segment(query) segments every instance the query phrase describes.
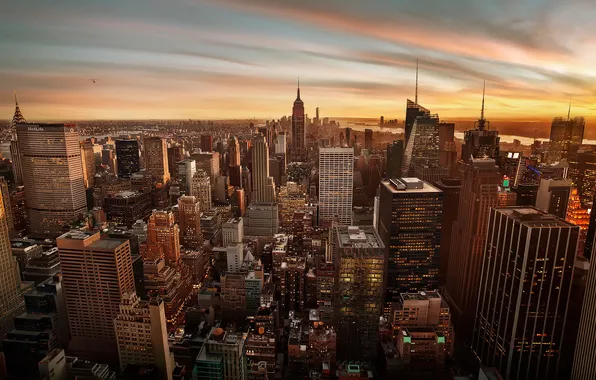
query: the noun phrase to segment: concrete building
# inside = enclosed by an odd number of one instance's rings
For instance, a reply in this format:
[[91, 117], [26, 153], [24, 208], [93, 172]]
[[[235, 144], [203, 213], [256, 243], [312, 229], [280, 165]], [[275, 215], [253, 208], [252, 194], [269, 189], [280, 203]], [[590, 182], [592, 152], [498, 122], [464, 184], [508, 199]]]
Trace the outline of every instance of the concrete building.
[[156, 298], [152, 298], [148, 301], [141, 301], [134, 292], [123, 295], [119, 313], [114, 321], [120, 365], [122, 370], [128, 365], [146, 365], [153, 364], [157, 367], [160, 379], [171, 380], [174, 364], [174, 358], [169, 349], [167, 335], [167, 328], [163, 300]]
[[336, 271], [335, 284], [335, 291], [333, 303], [335, 320], [335, 326], [337, 334], [338, 360], [365, 360], [374, 359], [377, 352], [379, 317], [382, 313], [383, 307], [383, 275], [385, 267], [385, 247], [376, 231], [371, 227], [335, 227], [336, 244], [335, 267]]
[[220, 175], [220, 154], [217, 152], [202, 152], [198, 153], [194, 152], [189, 156], [196, 161], [196, 167], [197, 171], [202, 170], [206, 173], [210, 180], [212, 185], [216, 177]]
[[[102, 238], [99, 232], [73, 231], [61, 235], [57, 240], [63, 277], [63, 286], [71, 335], [69, 350], [83, 356], [106, 359], [105, 361], [112, 363], [117, 361], [117, 351], [116, 338], [113, 321], [116, 317], [124, 294], [135, 290], [135, 285], [129, 241], [122, 239]], [[103, 291], [98, 291], [99, 286]]]
[[244, 220], [246, 222], [245, 229], [245, 236], [256, 236], [271, 237], [278, 233], [279, 227], [279, 220], [278, 205], [275, 203], [254, 203], [249, 205]]
[[300, 97], [300, 89], [298, 84], [297, 93], [297, 97], [293, 104], [292, 117], [292, 128], [291, 132], [292, 136], [292, 161], [306, 161], [306, 141], [305, 118], [304, 104]]
[[151, 213], [152, 207], [151, 194], [128, 190], [124, 190], [113, 194], [107, 194], [104, 198], [102, 208], [106, 215], [108, 221], [119, 225], [131, 227], [138, 220], [146, 219]]
[[204, 239], [202, 234], [200, 221], [201, 217], [200, 204], [197, 198], [193, 196], [181, 196], [178, 201], [178, 214], [180, 236], [180, 240], [183, 247], [193, 249], [198, 249], [202, 248]]
[[379, 232], [384, 246], [388, 247], [387, 256], [387, 270], [385, 304], [385, 315], [390, 314], [389, 303], [399, 301], [401, 293], [419, 291], [432, 290], [438, 288], [438, 278], [440, 262], [440, 252], [441, 230], [443, 207], [443, 194], [441, 190], [417, 178], [402, 178], [382, 181], [380, 192], [380, 215]]
[[231, 218], [226, 221], [222, 226], [222, 230], [223, 246], [226, 247], [232, 243], [243, 242], [244, 238], [244, 219], [241, 217], [237, 218]]
[[330, 223], [333, 217], [337, 214], [339, 222], [345, 225], [351, 225], [352, 219], [353, 180], [354, 172], [354, 148], [319, 148], [319, 219], [320, 223]]
[[252, 148], [252, 201], [255, 203], [271, 203], [276, 201], [274, 181], [269, 172], [269, 151], [266, 137], [260, 134], [253, 139]]
[[[79, 135], [76, 126], [71, 124], [18, 124], [17, 132], [26, 197], [31, 232], [42, 234], [58, 235], [64, 226], [86, 214], [87, 208]], [[39, 157], [40, 152], [44, 152], [43, 157]]]
[[177, 177], [180, 182], [181, 190], [183, 190], [185, 195], [191, 195], [192, 191], [192, 180], [196, 172], [196, 161], [192, 159], [187, 159], [182, 161], [177, 162], [177, 170], [178, 168]]
[[570, 179], [542, 179], [541, 178], [536, 200], [536, 208], [544, 212], [549, 213], [565, 220], [567, 213], [567, 208], [573, 185], [573, 181]]
[[210, 210], [212, 206], [211, 184], [208, 174], [203, 170], [197, 170], [191, 181], [191, 191], [190, 195], [195, 197], [199, 200], [200, 206], [200, 211], [205, 212]]
[[234, 242], [236, 243], [231, 243], [226, 246], [227, 270], [229, 272], [239, 272], [244, 260], [244, 245], [240, 242]]
[[170, 174], [168, 164], [167, 144], [165, 140], [159, 137], [146, 137], [143, 142], [144, 146], [145, 170], [152, 175], [157, 183], [166, 184], [170, 179]]
[[569, 303], [579, 231], [578, 227], [534, 208], [520, 207], [492, 208], [488, 220], [488, 232], [485, 251], [482, 259], [480, 285], [472, 346], [475, 355], [486, 365], [496, 367], [506, 379], [517, 378], [541, 380], [560, 379], [564, 374], [559, 373], [559, 363], [562, 351], [567, 348], [562, 346]]
[[206, 379], [239, 380], [247, 380], [246, 369], [247, 371], [246, 358], [244, 354], [246, 338], [246, 334], [238, 333], [234, 331], [227, 331], [220, 327], [216, 327], [211, 330], [197, 358], [195, 367], [193, 370], [193, 380]]
[[459, 202], [461, 190], [461, 180], [458, 178], [446, 177], [435, 183], [436, 187], [443, 192], [443, 216], [441, 230], [440, 252], [439, 281], [439, 285], [445, 285], [446, 283], [450, 254], [453, 223], [456, 221], [459, 211]]
[[174, 221], [174, 216], [172, 212], [154, 210], [150, 218], [147, 227], [147, 250], [145, 259], [150, 260], [155, 260], [161, 258], [165, 259], [166, 264], [170, 266], [176, 265], [180, 256], [180, 230], [178, 225]]

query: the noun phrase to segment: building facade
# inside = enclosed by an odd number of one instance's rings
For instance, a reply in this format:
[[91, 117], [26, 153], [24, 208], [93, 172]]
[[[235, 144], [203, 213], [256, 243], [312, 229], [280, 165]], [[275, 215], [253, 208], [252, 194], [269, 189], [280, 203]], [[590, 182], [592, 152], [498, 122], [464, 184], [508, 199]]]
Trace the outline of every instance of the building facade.
[[145, 169], [154, 177], [155, 182], [165, 184], [170, 180], [170, 175], [168, 163], [167, 145], [165, 140], [159, 137], [146, 137], [143, 142], [144, 146]]
[[354, 148], [319, 148], [319, 219], [320, 223], [325, 222], [330, 223], [334, 216], [337, 215], [339, 222], [345, 225], [352, 225], [352, 219], [353, 186], [354, 168]]
[[119, 178], [129, 178], [134, 173], [140, 171], [139, 142], [135, 139], [119, 139], [115, 141], [117, 162], [117, 173]]

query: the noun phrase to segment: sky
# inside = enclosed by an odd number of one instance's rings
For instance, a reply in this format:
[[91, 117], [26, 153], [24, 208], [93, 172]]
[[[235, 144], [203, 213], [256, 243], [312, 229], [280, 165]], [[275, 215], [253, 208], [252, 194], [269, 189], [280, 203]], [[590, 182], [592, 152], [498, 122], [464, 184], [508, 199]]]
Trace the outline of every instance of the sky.
[[572, 98], [572, 116], [585, 115], [588, 125], [596, 116], [596, 10], [592, 0], [360, 0], [36, 0], [2, 1], [0, 8], [0, 119], [10, 119], [14, 110], [13, 94], [16, 90], [23, 115], [30, 121], [113, 119], [199, 119], [276, 118], [290, 114], [299, 76], [305, 110], [313, 117], [317, 106], [324, 117], [404, 118], [406, 99], [415, 97], [415, 60], [419, 59], [419, 102], [444, 119], [471, 119], [479, 117], [483, 83], [486, 79], [486, 117], [495, 120], [547, 120], [555, 116], [566, 116]]

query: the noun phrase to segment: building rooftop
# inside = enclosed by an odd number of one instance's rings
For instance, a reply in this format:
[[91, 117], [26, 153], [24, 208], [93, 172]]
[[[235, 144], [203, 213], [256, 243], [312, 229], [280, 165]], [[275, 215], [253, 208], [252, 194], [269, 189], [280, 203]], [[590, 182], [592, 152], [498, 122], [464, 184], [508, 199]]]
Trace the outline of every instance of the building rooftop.
[[72, 230], [66, 233], [65, 233], [58, 238], [59, 239], [80, 240], [84, 240], [98, 233], [97, 231], [90, 231], [76, 230]]
[[108, 249], [114, 249], [125, 243], [128, 239], [112, 238], [101, 238], [92, 244], [91, 247], [95, 248]]
[[495, 208], [495, 210], [517, 220], [528, 227], [540, 228], [538, 227], [576, 227], [575, 225], [553, 215], [544, 212], [533, 207], [527, 207], [521, 206], [519, 207], [511, 207]]
[[405, 192], [410, 193], [441, 193], [442, 191], [434, 186], [417, 178], [392, 178], [394, 179], [386, 180], [382, 181], [382, 184], [393, 193], [401, 193]]
[[347, 227], [345, 226], [336, 227], [336, 231], [339, 241], [339, 248], [385, 248], [379, 236], [372, 226], [351, 226]]
[[427, 292], [421, 291], [423, 292], [411, 293], [401, 293], [400, 296], [405, 300], [424, 300], [440, 298], [439, 299], [442, 297], [437, 293], [439, 292], [431, 291]]

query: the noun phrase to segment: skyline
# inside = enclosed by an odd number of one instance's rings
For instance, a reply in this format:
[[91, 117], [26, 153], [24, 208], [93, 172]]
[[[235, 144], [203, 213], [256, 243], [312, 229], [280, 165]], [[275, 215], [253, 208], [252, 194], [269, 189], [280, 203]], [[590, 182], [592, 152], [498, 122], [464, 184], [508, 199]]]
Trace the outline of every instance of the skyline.
[[[111, 0], [100, 4], [70, 0], [61, 0], [50, 8], [41, 0], [8, 3], [0, 18], [0, 68], [2, 119], [8, 119], [14, 111], [13, 93], [16, 89], [23, 112], [29, 121], [131, 119], [264, 119], [290, 115], [296, 80], [299, 76], [306, 110], [311, 117], [319, 106], [323, 116], [403, 119], [406, 98], [414, 98], [416, 58], [420, 60], [419, 102], [446, 119], [474, 119], [479, 116], [483, 80], [487, 80], [486, 119], [547, 121], [556, 116], [566, 116], [569, 99], [573, 97], [572, 116], [584, 115], [588, 122], [596, 115], [595, 100], [596, 68], [596, 41], [587, 21], [594, 17], [594, 10], [586, 0], [574, 0], [566, 4], [536, 0], [517, 2], [488, 1], [480, 5], [470, 0], [445, 3], [438, 0], [429, 0], [424, 8], [404, 1], [379, 0], [367, 5], [330, 0], [323, 3], [310, 0], [277, 2], [266, 0], [241, 1], [237, 0], [179, 0], [167, 2], [133, 0], [123, 4]], [[558, 25], [570, 25], [570, 21], [583, 28], [572, 28], [561, 34]]]

